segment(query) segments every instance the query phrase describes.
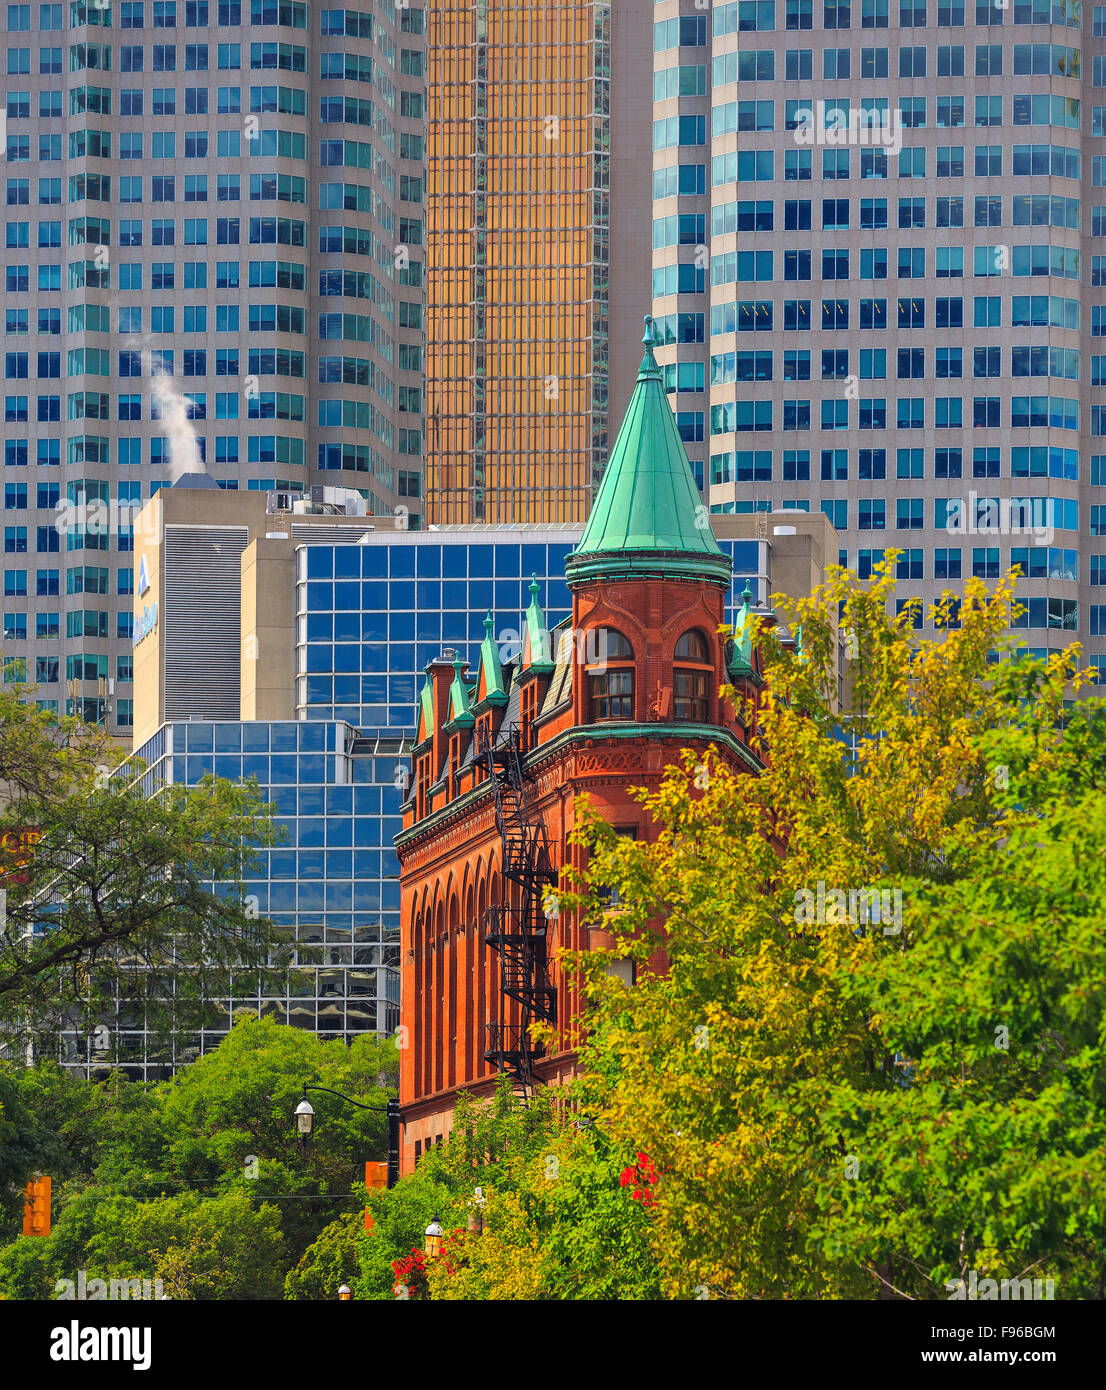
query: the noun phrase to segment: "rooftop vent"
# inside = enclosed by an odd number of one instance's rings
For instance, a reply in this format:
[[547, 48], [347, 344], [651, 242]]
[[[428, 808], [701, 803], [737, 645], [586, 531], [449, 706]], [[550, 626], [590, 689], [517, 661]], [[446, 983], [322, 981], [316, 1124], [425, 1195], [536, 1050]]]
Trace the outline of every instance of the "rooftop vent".
[[217, 488], [217, 483], [207, 472], [189, 472], [181, 475], [172, 486], [176, 488], [207, 489]]

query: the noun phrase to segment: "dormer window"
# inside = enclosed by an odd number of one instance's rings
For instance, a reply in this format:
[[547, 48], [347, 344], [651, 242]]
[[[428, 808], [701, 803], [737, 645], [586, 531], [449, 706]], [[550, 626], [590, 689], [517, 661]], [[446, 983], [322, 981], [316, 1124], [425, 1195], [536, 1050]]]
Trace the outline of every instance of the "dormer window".
[[429, 794], [431, 782], [431, 755], [427, 753], [418, 759], [416, 765], [416, 796], [415, 815], [417, 821], [426, 817], [429, 812]]
[[591, 702], [592, 719], [598, 720], [632, 719], [634, 715], [634, 653], [629, 641], [620, 633], [612, 629], [600, 629], [587, 636], [588, 679]]
[[521, 692], [520, 715], [520, 733], [524, 748], [530, 748], [535, 743], [533, 725], [538, 709], [538, 684], [537, 680], [531, 680], [528, 684], [524, 685]]
[[677, 720], [704, 723], [708, 721], [709, 709], [709, 681], [714, 669], [710, 659], [706, 640], [700, 632], [693, 630], [684, 634], [677, 642], [674, 654], [674, 716]]
[[459, 776], [461, 764], [461, 734], [455, 734], [450, 737], [449, 746], [449, 796], [451, 800], [458, 794], [459, 786]]

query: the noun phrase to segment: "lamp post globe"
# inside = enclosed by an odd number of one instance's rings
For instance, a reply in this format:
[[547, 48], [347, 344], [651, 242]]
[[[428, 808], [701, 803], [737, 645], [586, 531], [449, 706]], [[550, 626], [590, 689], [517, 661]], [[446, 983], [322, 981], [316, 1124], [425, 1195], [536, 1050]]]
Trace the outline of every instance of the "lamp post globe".
[[444, 1232], [439, 1220], [435, 1215], [425, 1231], [425, 1252], [428, 1258], [437, 1258], [441, 1252]]
[[343, 1283], [338, 1292], [338, 1297], [340, 1301], [349, 1301], [351, 1298], [351, 1291], [348, 1285]]
[[314, 1110], [306, 1096], [306, 1088], [303, 1096], [295, 1111], [295, 1120], [297, 1132], [301, 1143], [306, 1143], [313, 1131], [314, 1119]]

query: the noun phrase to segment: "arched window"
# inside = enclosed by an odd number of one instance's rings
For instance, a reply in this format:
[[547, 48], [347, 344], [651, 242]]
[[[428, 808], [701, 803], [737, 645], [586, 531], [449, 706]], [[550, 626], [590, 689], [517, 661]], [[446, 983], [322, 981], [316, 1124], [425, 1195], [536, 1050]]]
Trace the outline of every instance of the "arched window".
[[678, 720], [706, 723], [709, 715], [709, 683], [713, 670], [706, 641], [700, 632], [692, 629], [681, 636], [675, 647], [674, 690], [674, 717]]
[[676, 661], [686, 661], [694, 663], [705, 664], [709, 661], [706, 643], [701, 633], [693, 630], [684, 634], [677, 642], [674, 655]]
[[614, 629], [602, 628], [588, 634], [588, 662], [632, 661], [634, 656], [632, 646], [623, 634]]
[[588, 632], [586, 653], [592, 717], [596, 720], [633, 719], [634, 714], [634, 655], [632, 646], [624, 635], [612, 629], [604, 629]]

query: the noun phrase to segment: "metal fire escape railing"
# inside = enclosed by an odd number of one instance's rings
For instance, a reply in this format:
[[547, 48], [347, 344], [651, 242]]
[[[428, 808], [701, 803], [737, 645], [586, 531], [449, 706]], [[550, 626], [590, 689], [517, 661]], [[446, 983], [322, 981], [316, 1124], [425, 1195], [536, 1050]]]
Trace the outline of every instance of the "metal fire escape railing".
[[[531, 806], [525, 757], [528, 740], [516, 725], [497, 738], [486, 728], [479, 730], [475, 751], [486, 767], [494, 798], [496, 822], [503, 851], [503, 902], [487, 907], [483, 926], [485, 943], [500, 954], [500, 986], [497, 1021], [486, 1022], [485, 1059], [514, 1079], [516, 1095], [528, 1099], [537, 1080], [533, 1063], [544, 1055], [544, 1049], [530, 1039], [529, 1028], [535, 1021], [556, 1021], [556, 989], [549, 983], [546, 952], [546, 923], [542, 905], [542, 888], [557, 881], [543, 823]], [[507, 1022], [508, 1003], [512, 999], [518, 1002], [518, 1022]]]

